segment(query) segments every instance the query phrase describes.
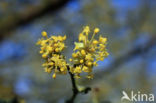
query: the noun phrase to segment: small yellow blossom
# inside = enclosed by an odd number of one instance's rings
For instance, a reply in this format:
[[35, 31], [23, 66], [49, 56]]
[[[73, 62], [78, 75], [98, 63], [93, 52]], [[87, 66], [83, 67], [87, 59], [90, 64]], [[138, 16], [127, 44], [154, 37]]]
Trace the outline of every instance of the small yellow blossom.
[[86, 36], [84, 34], [80, 33], [79, 36], [79, 41], [82, 42], [80, 41], [85, 42], [86, 38]]
[[95, 28], [94, 31], [94, 33], [97, 33], [101, 30], [99, 28]]
[[63, 39], [62, 37], [63, 41], [66, 40], [66, 36], [67, 35], [63, 36]]
[[79, 74], [82, 72], [81, 67], [79, 66], [77, 66], [74, 71], [74, 73]]
[[75, 54], [74, 52], [72, 55], [73, 58], [76, 58], [77, 56], [76, 52]]
[[55, 52], [59, 52], [59, 48], [55, 48]]
[[85, 32], [87, 36], [88, 35], [90, 31], [90, 30], [89, 26], [85, 26], [83, 32], [84, 34]]
[[43, 37], [47, 37], [47, 32], [43, 31], [42, 34]]
[[92, 66], [92, 62], [88, 62], [87, 64], [88, 66]]
[[72, 59], [70, 57], [69, 61], [72, 62]]
[[86, 54], [85, 50], [81, 50], [81, 53], [84, 57]]
[[90, 72], [88, 70], [90, 69], [86, 66], [83, 66], [83, 71], [86, 72]]
[[48, 65], [53, 66], [54, 64], [55, 63], [52, 62], [48, 63]]
[[95, 39], [93, 42], [93, 45], [97, 45], [98, 43], [97, 39], [96, 41]]
[[49, 67], [47, 70], [47, 73], [51, 73], [52, 71]]
[[105, 38], [101, 36], [100, 35], [99, 41], [100, 43], [105, 44], [107, 42], [107, 38]]
[[83, 63], [85, 61], [82, 59], [81, 58], [80, 63]]
[[41, 50], [39, 53], [42, 54], [44, 51]]
[[47, 54], [45, 52], [42, 56], [42, 58], [47, 58]]
[[90, 52], [95, 52], [96, 51], [95, 48], [90, 48]]
[[89, 52], [85, 57], [85, 60], [92, 60], [92, 56]]
[[52, 78], [54, 78], [55, 80], [56, 76], [56, 74], [55, 72], [52, 76]]
[[96, 66], [98, 65], [97, 62], [94, 62], [93, 65]]

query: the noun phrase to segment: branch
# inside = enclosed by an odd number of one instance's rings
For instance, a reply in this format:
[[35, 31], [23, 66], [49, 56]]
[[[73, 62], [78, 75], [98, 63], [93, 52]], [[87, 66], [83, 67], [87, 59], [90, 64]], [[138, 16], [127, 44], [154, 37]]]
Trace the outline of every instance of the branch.
[[90, 87], [86, 87], [84, 90], [80, 91], [78, 89], [76, 85], [76, 80], [75, 82], [74, 74], [72, 74], [69, 70], [70, 70], [69, 66], [67, 66], [70, 77], [72, 82], [72, 87], [73, 93], [72, 97], [68, 100], [67, 99], [66, 103], [74, 103], [74, 101], [76, 97], [79, 93], [83, 93], [86, 94], [92, 89]]
[[66, 103], [74, 103], [74, 101], [79, 92], [77, 87], [76, 84], [75, 79], [73, 74], [69, 71], [70, 77], [71, 77], [72, 85], [73, 94], [71, 98], [69, 100], [68, 99]]
[[37, 18], [38, 18], [45, 15], [46, 14], [50, 12], [53, 12], [59, 9], [65, 5], [66, 3], [70, 1], [71, 0], [45, 0], [41, 5], [33, 6], [29, 7], [24, 11], [12, 14], [0, 20], [0, 38], [1, 40], [9, 34], [12, 34], [10, 33], [9, 32], [22, 25], [23, 25], [27, 24], [31, 22]]

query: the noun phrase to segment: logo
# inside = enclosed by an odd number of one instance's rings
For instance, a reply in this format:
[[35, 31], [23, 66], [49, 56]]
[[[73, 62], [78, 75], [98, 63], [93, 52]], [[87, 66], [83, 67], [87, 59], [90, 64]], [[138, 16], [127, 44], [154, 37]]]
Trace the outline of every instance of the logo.
[[122, 91], [123, 97], [122, 96], [121, 101], [127, 101], [125, 100], [130, 101], [136, 102], [139, 101], [150, 101], [150, 102], [154, 101], [154, 94], [142, 94], [139, 90], [136, 94], [134, 91], [131, 91], [130, 96], [124, 91]]

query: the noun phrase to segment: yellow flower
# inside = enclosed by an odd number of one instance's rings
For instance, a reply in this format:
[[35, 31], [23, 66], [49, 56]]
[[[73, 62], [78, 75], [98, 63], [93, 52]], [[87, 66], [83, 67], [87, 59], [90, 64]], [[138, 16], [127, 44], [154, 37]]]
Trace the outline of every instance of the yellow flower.
[[107, 38], [102, 38], [104, 37], [100, 36], [99, 41], [100, 43], [105, 44], [107, 42]]
[[85, 72], [91, 72], [92, 71], [91, 68], [87, 67], [88, 66], [83, 66], [83, 69], [81, 69]]
[[69, 61], [72, 62], [72, 59], [70, 57]]
[[78, 66], [74, 69], [74, 73], [77, 73], [75, 74], [79, 73], [78, 74], [81, 73], [82, 71], [80, 66]]
[[53, 66], [55, 64], [53, 62], [49, 62], [48, 65]]
[[54, 47], [58, 47], [58, 43], [56, 43], [55, 42]]
[[48, 65], [48, 63], [43, 63], [42, 66], [44, 67]]
[[87, 64], [88, 66], [92, 66], [92, 62], [88, 62]]
[[55, 72], [52, 76], [52, 78], [54, 78], [55, 80], [56, 76], [56, 74]]
[[42, 40], [41, 42], [41, 46], [45, 46], [47, 42], [47, 40]]
[[84, 57], [86, 54], [85, 50], [81, 50], [81, 53]]
[[42, 54], [44, 51], [41, 50], [39, 53]]
[[47, 51], [51, 53], [53, 50], [54, 49], [50, 46], [47, 46]]
[[42, 41], [43, 40], [38, 40], [36, 44], [36, 45], [40, 45]]
[[47, 73], [51, 73], [53, 71], [49, 68], [48, 67]]
[[99, 44], [100, 51], [101, 51], [105, 50], [106, 46], [103, 44]]
[[91, 54], [87, 54], [85, 58], [87, 60], [92, 60], [92, 55]]
[[86, 36], [84, 34], [80, 33], [79, 36], [79, 42], [83, 41], [84, 43], [86, 39]]
[[73, 58], [76, 58], [77, 56], [76, 52], [75, 54], [74, 52], [72, 55]]
[[47, 32], [43, 31], [42, 34], [43, 37], [47, 37]]
[[95, 28], [94, 31], [94, 33], [97, 33], [101, 30], [99, 28]]
[[90, 50], [91, 52], [95, 52], [95, 48], [91, 48]]
[[57, 48], [56, 47], [55, 52], [59, 52], [60, 50], [61, 49]]
[[66, 40], [66, 36], [67, 35], [63, 36], [63, 41]]
[[87, 36], [88, 34], [90, 31], [90, 30], [89, 26], [85, 26], [83, 32], [84, 34], [85, 32]]
[[81, 58], [80, 63], [83, 63], [85, 61], [82, 59]]
[[96, 41], [95, 39], [92, 44], [95, 45], [99, 44], [98, 43], [97, 39]]
[[42, 58], [47, 58], [47, 54], [45, 52], [42, 56]]

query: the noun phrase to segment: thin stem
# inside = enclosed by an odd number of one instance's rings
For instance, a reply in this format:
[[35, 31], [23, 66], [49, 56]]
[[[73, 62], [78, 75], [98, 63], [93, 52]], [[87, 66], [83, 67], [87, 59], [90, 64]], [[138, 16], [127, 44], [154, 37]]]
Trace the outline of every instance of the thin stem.
[[68, 100], [67, 99], [66, 103], [74, 103], [74, 101], [76, 97], [79, 93], [84, 93], [84, 94], [88, 93], [89, 90], [90, 92], [91, 88], [89, 87], [85, 88], [83, 91], [79, 91], [76, 85], [76, 81], [74, 77], [74, 74], [71, 73], [70, 70], [69, 66], [67, 66], [68, 70], [72, 83], [72, 87], [73, 93], [72, 97]]
[[73, 90], [76, 92], [78, 92], [77, 85], [76, 87], [76, 82], [74, 76], [70, 71], [69, 73], [71, 78]]
[[88, 42], [91, 43], [92, 42], [95, 36], [95, 31], [92, 36], [90, 41]]
[[72, 97], [65, 103], [74, 103], [74, 101], [79, 92], [76, 85], [75, 79], [73, 74], [69, 71], [70, 76], [72, 83], [72, 87], [73, 93]]

